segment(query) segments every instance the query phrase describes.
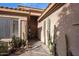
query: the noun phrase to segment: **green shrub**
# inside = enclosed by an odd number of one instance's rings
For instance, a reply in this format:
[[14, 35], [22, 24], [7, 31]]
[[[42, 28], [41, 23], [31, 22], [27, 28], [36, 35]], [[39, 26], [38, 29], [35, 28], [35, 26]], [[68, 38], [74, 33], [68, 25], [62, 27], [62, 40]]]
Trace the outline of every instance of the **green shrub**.
[[11, 40], [10, 45], [11, 45], [13, 49], [19, 48], [23, 46], [23, 48], [26, 44], [26, 41], [25, 40], [15, 36], [13, 36], [12, 38], [12, 42]]
[[26, 41], [24, 40], [22, 40], [22, 45], [25, 46], [26, 45]]
[[0, 54], [3, 53], [7, 53], [8, 51], [8, 43], [4, 42], [0, 42]]

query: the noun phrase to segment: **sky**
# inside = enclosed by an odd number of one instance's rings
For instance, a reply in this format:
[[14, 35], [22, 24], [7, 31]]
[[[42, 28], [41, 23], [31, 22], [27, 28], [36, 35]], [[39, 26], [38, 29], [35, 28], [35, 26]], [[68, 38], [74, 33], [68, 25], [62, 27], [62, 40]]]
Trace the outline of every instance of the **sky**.
[[43, 9], [44, 9], [49, 5], [46, 3], [0, 3], [0, 6], [8, 7], [13, 8], [17, 8], [18, 6], [19, 5], [31, 7]]

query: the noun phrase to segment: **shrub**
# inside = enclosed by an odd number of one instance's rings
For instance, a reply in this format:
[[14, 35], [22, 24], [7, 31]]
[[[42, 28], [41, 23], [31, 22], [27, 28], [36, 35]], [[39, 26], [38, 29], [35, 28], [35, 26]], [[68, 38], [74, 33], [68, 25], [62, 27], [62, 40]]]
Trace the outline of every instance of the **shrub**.
[[8, 43], [6, 42], [1, 42], [0, 40], [0, 55], [7, 54], [8, 54]]
[[22, 40], [22, 42], [23, 48], [26, 44], [26, 41], [24, 40]]
[[15, 36], [13, 36], [12, 38], [12, 42], [11, 40], [10, 45], [11, 45], [13, 49], [19, 48], [23, 46], [23, 48], [26, 44], [26, 41], [25, 40]]

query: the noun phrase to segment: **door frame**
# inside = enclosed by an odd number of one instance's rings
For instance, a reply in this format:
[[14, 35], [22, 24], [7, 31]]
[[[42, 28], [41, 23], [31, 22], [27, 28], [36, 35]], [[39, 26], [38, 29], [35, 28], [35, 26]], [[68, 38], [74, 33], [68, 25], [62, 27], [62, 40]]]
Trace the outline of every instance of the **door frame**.
[[[25, 26], [26, 35], [27, 37], [27, 20], [20, 20], [20, 36], [22, 39], [22, 22], [26, 22], [26, 28]], [[26, 37], [26, 39], [27, 39], [27, 38]]]

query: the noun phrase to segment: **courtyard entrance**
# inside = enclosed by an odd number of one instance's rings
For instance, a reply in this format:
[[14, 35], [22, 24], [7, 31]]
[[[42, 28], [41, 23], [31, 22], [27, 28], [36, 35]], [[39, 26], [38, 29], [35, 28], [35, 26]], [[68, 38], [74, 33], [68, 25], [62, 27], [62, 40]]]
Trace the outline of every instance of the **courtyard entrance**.
[[37, 25], [37, 20], [38, 16], [30, 16], [29, 20], [28, 21], [28, 43], [31, 47], [35, 42], [39, 41], [38, 36], [37, 29], [38, 31], [37, 27], [38, 23]]

